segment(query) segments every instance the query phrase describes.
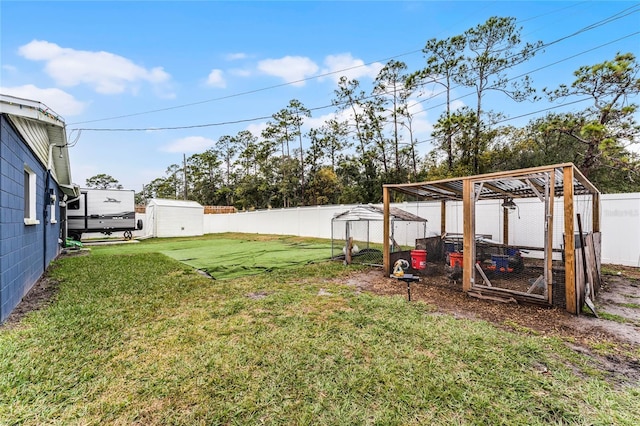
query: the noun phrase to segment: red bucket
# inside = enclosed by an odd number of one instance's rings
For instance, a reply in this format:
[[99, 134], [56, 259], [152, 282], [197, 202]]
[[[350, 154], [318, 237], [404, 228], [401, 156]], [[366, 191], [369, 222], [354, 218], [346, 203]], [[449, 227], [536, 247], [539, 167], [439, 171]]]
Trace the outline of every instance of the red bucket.
[[411, 265], [413, 269], [419, 270], [426, 269], [426, 265], [427, 251], [425, 250], [411, 250]]
[[457, 266], [462, 267], [463, 259], [463, 253], [456, 252], [452, 252], [450, 253], [449, 254], [450, 266], [453, 267]]

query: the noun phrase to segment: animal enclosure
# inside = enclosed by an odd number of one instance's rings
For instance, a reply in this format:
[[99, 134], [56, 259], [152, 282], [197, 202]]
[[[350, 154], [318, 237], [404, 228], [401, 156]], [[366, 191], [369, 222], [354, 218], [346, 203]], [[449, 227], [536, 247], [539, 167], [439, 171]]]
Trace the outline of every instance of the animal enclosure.
[[[384, 203], [385, 217], [391, 199], [406, 198], [430, 203], [439, 202], [441, 206], [440, 237], [431, 242], [440, 256], [433, 260], [445, 264], [445, 270], [452, 281], [460, 281], [465, 292], [472, 296], [520, 301], [548, 306], [555, 305], [565, 307], [569, 312], [580, 313], [583, 305], [593, 299], [599, 285], [600, 243], [599, 225], [600, 221], [599, 192], [571, 163], [422, 183], [384, 185]], [[386, 275], [390, 273], [393, 258], [391, 250], [384, 247], [384, 266]], [[416, 240], [416, 248], [430, 241]], [[518, 227], [513, 226], [515, 221], [520, 222]], [[452, 208], [456, 213], [452, 221]]]
[[[345, 261], [345, 263], [357, 263], [378, 266], [382, 266], [383, 262], [384, 214], [381, 208], [371, 205], [359, 205], [341, 213], [336, 214], [332, 219], [331, 223], [332, 237], [332, 259]], [[390, 210], [390, 219], [388, 225], [388, 231], [391, 242], [389, 249], [393, 254], [412, 248], [416, 240], [427, 236], [427, 220], [393, 206]]]

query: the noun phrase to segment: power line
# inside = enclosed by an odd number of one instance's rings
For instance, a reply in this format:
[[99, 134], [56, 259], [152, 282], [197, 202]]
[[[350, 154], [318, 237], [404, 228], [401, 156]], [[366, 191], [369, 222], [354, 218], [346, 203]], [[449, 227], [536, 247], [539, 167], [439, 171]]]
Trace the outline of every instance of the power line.
[[[229, 95], [186, 104], [135, 113], [127, 114], [99, 119], [83, 121], [74, 123], [69, 123], [68, 126], [75, 125], [84, 124], [138, 116], [190, 107], [227, 99], [248, 95], [304, 82], [329, 76], [382, 62], [387, 62], [393, 59], [414, 54], [422, 51], [422, 49], [415, 49], [413, 50], [363, 64], [354, 66], [293, 81], [242, 92]], [[581, 29], [574, 33], [549, 43], [542, 47], [549, 46], [556, 43], [584, 32], [629, 15], [637, 11], [628, 12], [622, 16], [617, 16], [639, 6], [635, 5], [628, 8], [609, 17]], [[536, 19], [543, 14], [536, 17], [530, 18], [524, 21]], [[192, 126], [195, 127], [209, 127], [208, 125]], [[566, 9], [566, 7], [557, 10], [552, 13]], [[184, 128], [191, 128], [191, 126], [181, 127]]]
[[[271, 119], [273, 116], [261, 116], [251, 118], [220, 122], [201, 124], [182, 126], [156, 127], [140, 128], [80, 128], [74, 129], [71, 131], [100, 131], [123, 132], [180, 130], [196, 128], [217, 127], [228, 125], [238, 124]], [[581, 52], [527, 72], [507, 80], [510, 81], [525, 76], [565, 61], [606, 46], [627, 38], [640, 34], [640, 30], [609, 42], [599, 45]], [[417, 105], [433, 99], [445, 93], [445, 91], [441, 91], [421, 101], [417, 101], [408, 107], [408, 109]], [[440, 107], [447, 103], [440, 103], [410, 115], [412, 117]], [[332, 104], [317, 107], [309, 108], [310, 111], [315, 111], [337, 106]], [[475, 93], [471, 92], [452, 99], [451, 101], [461, 100], [466, 97], [473, 95]], [[374, 94], [363, 99], [368, 99], [374, 97]]]
[[[508, 82], [517, 79], [563, 62], [609, 45], [630, 37], [640, 34], [640, 31], [638, 31], [600, 45], [594, 47], [570, 56], [564, 58], [555, 62], [548, 64], [527, 72], [511, 78], [506, 81]], [[423, 100], [416, 102], [408, 107], [409, 108], [428, 101], [446, 93], [446, 91], [441, 91]], [[441, 103], [422, 110], [411, 115], [414, 116], [445, 105], [447, 103]], [[476, 93], [471, 92], [450, 100], [453, 101], [460, 100]], [[452, 88], [451, 90], [461, 87], [459, 85]]]
[[[549, 107], [531, 112], [522, 114], [517, 116], [505, 118], [497, 121], [492, 124], [501, 124], [510, 121], [529, 116], [538, 114], [542, 112], [546, 112], [563, 107], [580, 103], [590, 100], [590, 97], [581, 99]], [[424, 143], [436, 141], [438, 138], [430, 138], [425, 140], [420, 141], [413, 143], [416, 145]]]

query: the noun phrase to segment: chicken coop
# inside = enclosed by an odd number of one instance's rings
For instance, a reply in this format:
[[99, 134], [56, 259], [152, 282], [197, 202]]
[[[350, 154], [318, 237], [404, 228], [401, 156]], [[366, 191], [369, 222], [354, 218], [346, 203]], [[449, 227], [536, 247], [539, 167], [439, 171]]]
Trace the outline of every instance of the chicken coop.
[[331, 231], [332, 249], [332, 259], [341, 260], [348, 264], [355, 263], [377, 266], [383, 266], [383, 238], [388, 238], [387, 250], [396, 255], [410, 249], [415, 243], [416, 239], [425, 238], [427, 231], [427, 220], [416, 215], [396, 207], [390, 207], [388, 211], [388, 218], [386, 232], [383, 228], [385, 221], [385, 216], [382, 208], [374, 205], [359, 205], [341, 213], [336, 214], [332, 219]]
[[[571, 313], [580, 314], [585, 306], [590, 307], [600, 284], [600, 192], [571, 162], [547, 166], [419, 183], [389, 184], [383, 186], [384, 231], [392, 219], [390, 201], [410, 200], [420, 203], [440, 203], [440, 262], [444, 264], [443, 272], [460, 283], [464, 292], [473, 297], [528, 303], [546, 306], [561, 306]], [[393, 264], [393, 248], [388, 243], [390, 235], [385, 234], [383, 241], [383, 266], [386, 276], [390, 274]]]

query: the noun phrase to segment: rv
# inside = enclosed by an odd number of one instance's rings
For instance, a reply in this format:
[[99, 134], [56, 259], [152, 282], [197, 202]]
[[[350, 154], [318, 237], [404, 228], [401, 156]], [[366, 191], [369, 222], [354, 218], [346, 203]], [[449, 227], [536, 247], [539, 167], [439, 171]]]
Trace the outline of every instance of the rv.
[[124, 231], [124, 239], [132, 239], [132, 231], [142, 229], [142, 220], [135, 221], [135, 195], [133, 190], [102, 189], [81, 189], [80, 197], [67, 201], [67, 223], [68, 235], [75, 240], [80, 241], [83, 233], [102, 233], [109, 236], [114, 232]]

